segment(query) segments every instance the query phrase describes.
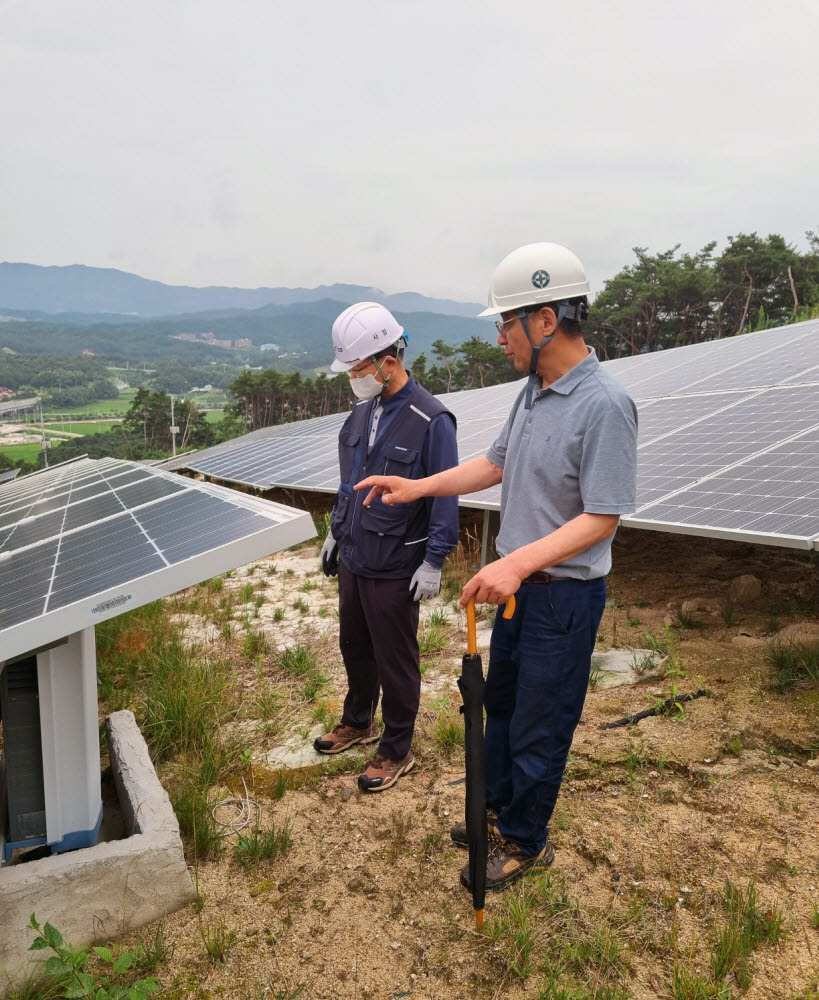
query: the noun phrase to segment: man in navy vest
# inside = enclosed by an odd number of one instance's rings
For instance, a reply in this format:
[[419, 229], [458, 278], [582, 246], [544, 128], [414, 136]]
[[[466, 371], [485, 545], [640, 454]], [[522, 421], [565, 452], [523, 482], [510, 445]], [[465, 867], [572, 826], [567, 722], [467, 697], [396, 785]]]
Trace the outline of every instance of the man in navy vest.
[[[457, 497], [423, 499], [398, 506], [381, 505], [380, 499], [365, 508], [353, 486], [371, 472], [414, 479], [427, 477], [458, 465], [455, 417], [434, 397], [417, 384], [402, 364], [408, 337], [387, 308], [367, 301], [350, 306], [336, 320], [331, 331], [336, 356], [330, 370], [347, 373], [358, 400], [339, 434], [340, 487], [320, 561], [325, 575], [339, 577], [340, 646], [349, 682], [340, 723], [313, 744], [320, 753], [339, 753], [354, 745], [379, 741], [377, 753], [357, 780], [362, 790], [373, 793], [389, 788], [414, 766], [411, 744], [420, 697], [420, 670], [418, 642], [419, 601], [438, 596], [443, 562], [458, 540]], [[380, 692], [384, 730], [380, 736], [374, 720]]]

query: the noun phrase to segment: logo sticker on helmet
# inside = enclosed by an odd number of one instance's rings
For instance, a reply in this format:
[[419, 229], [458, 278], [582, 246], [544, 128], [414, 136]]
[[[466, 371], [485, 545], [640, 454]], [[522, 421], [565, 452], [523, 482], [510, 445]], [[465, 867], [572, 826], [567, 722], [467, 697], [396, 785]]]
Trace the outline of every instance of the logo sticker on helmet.
[[532, 278], [532, 283], [535, 288], [542, 289], [548, 285], [550, 281], [550, 274], [545, 270], [540, 269], [533, 273]]

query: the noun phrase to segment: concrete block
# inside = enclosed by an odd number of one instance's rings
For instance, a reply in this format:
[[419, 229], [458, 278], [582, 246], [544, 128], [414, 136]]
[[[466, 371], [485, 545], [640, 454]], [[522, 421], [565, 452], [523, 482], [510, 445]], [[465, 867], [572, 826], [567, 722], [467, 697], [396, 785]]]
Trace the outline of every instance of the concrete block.
[[33, 934], [26, 926], [33, 911], [41, 922], [50, 921], [72, 945], [81, 946], [110, 939], [147, 924], [192, 902], [196, 895], [185, 861], [178, 825], [169, 800], [156, 775], [144, 740], [130, 711], [113, 713], [106, 721], [111, 761], [126, 828], [135, 832], [123, 839], [0, 869], [0, 984], [7, 976], [11, 983], [19, 983], [35, 971], [37, 959], [48, 958], [47, 952], [28, 953]]
[[604, 689], [635, 684], [644, 679], [655, 676], [660, 672], [667, 659], [665, 655], [661, 654], [656, 651], [624, 647], [594, 653], [592, 657], [592, 681], [596, 689]]

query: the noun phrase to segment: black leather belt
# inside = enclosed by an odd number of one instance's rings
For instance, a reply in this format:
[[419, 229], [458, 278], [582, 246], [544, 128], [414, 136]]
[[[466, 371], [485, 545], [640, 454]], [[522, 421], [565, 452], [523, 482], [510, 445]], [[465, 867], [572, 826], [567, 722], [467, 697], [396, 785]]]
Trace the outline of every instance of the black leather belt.
[[568, 578], [557, 577], [548, 573], [540, 571], [536, 572], [531, 574], [522, 580], [522, 583], [551, 583], [562, 582]]

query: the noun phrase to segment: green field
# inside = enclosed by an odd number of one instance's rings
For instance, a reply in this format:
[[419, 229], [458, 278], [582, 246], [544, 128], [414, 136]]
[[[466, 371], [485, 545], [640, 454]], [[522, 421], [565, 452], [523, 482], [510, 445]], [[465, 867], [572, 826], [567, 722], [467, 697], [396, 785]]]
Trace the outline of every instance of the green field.
[[45, 419], [52, 424], [61, 417], [81, 415], [93, 418], [99, 415], [123, 414], [128, 410], [136, 394], [137, 389], [121, 390], [117, 399], [102, 400], [95, 403], [83, 406], [71, 407], [45, 413]]
[[205, 415], [206, 417], [206, 421], [211, 424], [219, 423], [223, 420], [225, 415], [223, 410], [219, 410], [215, 411], [207, 411]]
[[[35, 463], [41, 451], [40, 443], [36, 444], [12, 445], [4, 446], [0, 445], [0, 454], [4, 455], [8, 460], [14, 464], [25, 462]], [[50, 453], [52, 456], [58, 446], [58, 441], [53, 441]]]
[[120, 421], [100, 420], [87, 420], [83, 421], [66, 421], [55, 423], [44, 424], [46, 431], [63, 432], [68, 432], [74, 434], [86, 435], [109, 432], [114, 426], [119, 426]]

